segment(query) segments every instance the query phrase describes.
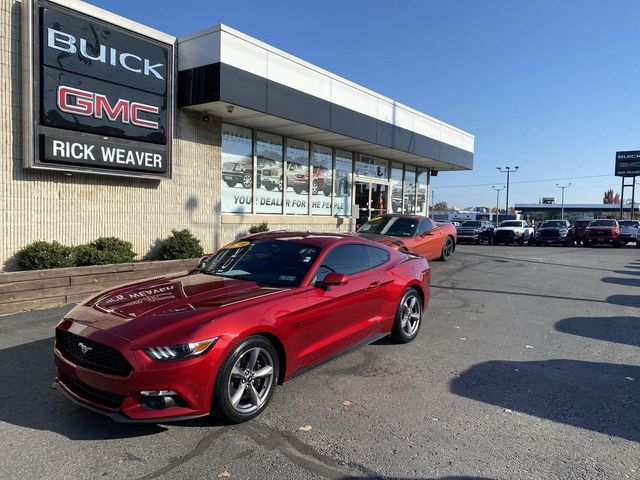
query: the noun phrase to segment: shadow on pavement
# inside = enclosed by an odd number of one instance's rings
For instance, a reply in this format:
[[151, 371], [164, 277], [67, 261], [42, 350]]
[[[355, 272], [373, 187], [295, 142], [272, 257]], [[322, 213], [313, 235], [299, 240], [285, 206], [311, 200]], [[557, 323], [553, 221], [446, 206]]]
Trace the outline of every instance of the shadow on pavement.
[[603, 277], [602, 282], [611, 284], [627, 286], [636, 287], [640, 287], [640, 279], [633, 278]]
[[612, 304], [629, 307], [633, 307], [640, 308], [640, 295], [612, 295], [607, 298], [607, 302]]
[[616, 317], [574, 317], [568, 318], [558, 321], [555, 325], [556, 330], [564, 333], [591, 338], [635, 346], [640, 346], [640, 317], [622, 316]]
[[51, 387], [55, 376], [55, 369], [53, 359], [53, 338], [18, 345], [0, 350], [0, 364], [3, 368], [2, 385], [0, 396], [0, 421], [32, 429], [52, 431], [71, 439], [78, 440], [112, 439], [141, 436], [158, 433], [167, 429], [154, 424], [119, 424], [110, 419], [83, 409], [68, 401], [56, 390]]
[[590, 362], [561, 359], [555, 360], [523, 362], [507, 361], [490, 361], [474, 365], [450, 382], [450, 390], [458, 395], [553, 421], [635, 441], [640, 441], [640, 366]]
[[345, 477], [341, 480], [493, 480], [487, 477], [467, 476], [450, 476], [434, 478], [416, 477], [407, 478], [397, 477], [368, 476], [364, 477], [351, 477]]

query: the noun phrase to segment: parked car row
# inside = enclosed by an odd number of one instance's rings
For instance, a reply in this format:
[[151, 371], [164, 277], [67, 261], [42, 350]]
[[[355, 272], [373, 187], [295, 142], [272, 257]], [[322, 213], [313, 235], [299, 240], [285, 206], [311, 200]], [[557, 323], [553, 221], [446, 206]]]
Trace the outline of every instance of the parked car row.
[[636, 247], [640, 249], [640, 221], [634, 220], [600, 219], [596, 220], [576, 220], [572, 226], [568, 220], [548, 220], [541, 223], [535, 228], [523, 220], [507, 220], [500, 223], [498, 227], [487, 221], [465, 221], [457, 228], [458, 242], [485, 243], [495, 245], [517, 243], [521, 245], [527, 244], [536, 246], [556, 244], [568, 246], [582, 244], [588, 247], [601, 244], [609, 244], [616, 247], [632, 242], [636, 242]]

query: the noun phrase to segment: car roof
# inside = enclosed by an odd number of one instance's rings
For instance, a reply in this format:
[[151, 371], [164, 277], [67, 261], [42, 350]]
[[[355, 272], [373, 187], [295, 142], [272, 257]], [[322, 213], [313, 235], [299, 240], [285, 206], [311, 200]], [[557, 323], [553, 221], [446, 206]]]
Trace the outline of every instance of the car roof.
[[242, 239], [279, 240], [299, 240], [311, 245], [321, 248], [331, 245], [341, 243], [362, 243], [380, 248], [381, 244], [370, 240], [355, 236], [354, 234], [346, 233], [346, 234], [322, 232], [294, 231], [288, 231], [283, 230], [279, 231], [272, 231], [253, 234]]
[[391, 217], [404, 218], [421, 220], [422, 219], [426, 219], [429, 217], [419, 215], [403, 214], [382, 214], [384, 215], [380, 215], [380, 217]]

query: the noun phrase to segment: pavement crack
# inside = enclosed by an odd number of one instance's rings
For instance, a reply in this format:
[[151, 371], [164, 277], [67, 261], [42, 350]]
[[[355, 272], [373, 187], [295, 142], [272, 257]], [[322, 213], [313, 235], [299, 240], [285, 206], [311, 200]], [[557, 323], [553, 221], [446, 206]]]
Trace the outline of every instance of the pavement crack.
[[230, 430], [222, 428], [207, 435], [201, 439], [193, 449], [186, 454], [170, 460], [166, 466], [150, 473], [137, 479], [138, 480], [150, 480], [161, 476], [173, 470], [192, 459], [202, 454], [210, 447], [213, 442], [229, 431]]
[[300, 441], [293, 433], [276, 430], [261, 424], [253, 423], [235, 426], [236, 431], [242, 432], [260, 446], [269, 450], [276, 450], [284, 455], [297, 466], [317, 475], [334, 480], [356, 477], [379, 478], [376, 473], [364, 467], [347, 464], [341, 465], [331, 458], [318, 452], [310, 446]]

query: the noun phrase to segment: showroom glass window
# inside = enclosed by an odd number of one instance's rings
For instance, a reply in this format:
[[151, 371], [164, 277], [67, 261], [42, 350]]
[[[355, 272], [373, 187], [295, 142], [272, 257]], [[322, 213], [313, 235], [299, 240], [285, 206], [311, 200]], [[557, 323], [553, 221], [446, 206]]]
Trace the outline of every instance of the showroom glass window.
[[366, 155], [360, 155], [355, 164], [355, 174], [358, 176], [364, 176], [372, 178], [377, 178], [381, 180], [388, 180], [388, 161]]
[[417, 189], [416, 188], [416, 167], [409, 165], [405, 165], [404, 188], [404, 202], [403, 213], [408, 214], [415, 214], [416, 210], [415, 206], [416, 200]]
[[221, 209], [222, 213], [252, 213], [253, 162], [252, 157], [252, 129], [229, 124], [222, 124], [222, 160]]
[[313, 145], [311, 160], [312, 177], [311, 186], [311, 215], [331, 215], [331, 197], [332, 193], [333, 157], [331, 148], [319, 145]]
[[259, 131], [256, 131], [256, 160], [257, 164], [256, 187], [256, 213], [283, 214], [283, 140], [281, 136]]
[[393, 163], [391, 171], [391, 197], [392, 213], [402, 213], [402, 202], [403, 198], [402, 194], [403, 178], [403, 165], [399, 163]]
[[288, 138], [286, 148], [286, 159], [287, 163], [285, 201], [287, 214], [297, 214], [304, 215], [309, 214], [309, 143], [302, 141]]
[[353, 157], [353, 153], [337, 149], [336, 152], [335, 179], [334, 214], [338, 216], [351, 216], [351, 202]]
[[417, 194], [417, 214], [422, 215], [426, 215], [426, 207], [428, 200], [428, 189], [427, 187], [428, 175], [427, 171], [423, 170], [419, 170], [417, 180], [418, 189]]

